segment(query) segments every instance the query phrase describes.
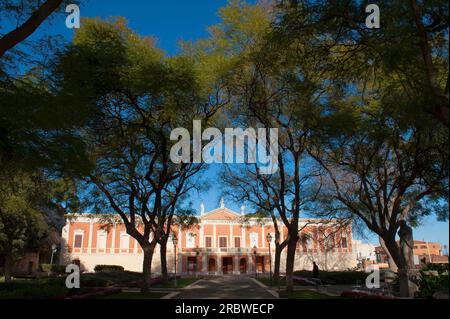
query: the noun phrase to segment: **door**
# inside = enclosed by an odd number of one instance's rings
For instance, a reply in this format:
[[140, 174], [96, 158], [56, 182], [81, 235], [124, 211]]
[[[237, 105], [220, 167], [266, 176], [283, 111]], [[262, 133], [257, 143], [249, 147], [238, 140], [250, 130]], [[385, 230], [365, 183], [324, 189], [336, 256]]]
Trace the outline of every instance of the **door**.
[[247, 260], [245, 258], [241, 258], [240, 260], [239, 267], [240, 273], [243, 274], [247, 272]]
[[210, 258], [208, 262], [208, 270], [210, 274], [212, 274], [216, 272], [216, 262], [214, 258]]
[[222, 262], [222, 270], [223, 274], [229, 274], [233, 272], [233, 266], [232, 257], [223, 257]]

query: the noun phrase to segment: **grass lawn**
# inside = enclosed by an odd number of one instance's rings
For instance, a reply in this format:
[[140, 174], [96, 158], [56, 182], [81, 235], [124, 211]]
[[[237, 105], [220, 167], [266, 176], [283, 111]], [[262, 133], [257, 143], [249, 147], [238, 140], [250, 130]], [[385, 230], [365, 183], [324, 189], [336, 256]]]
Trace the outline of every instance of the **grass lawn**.
[[61, 298], [65, 296], [68, 291], [65, 285], [64, 279], [56, 278], [39, 278], [41, 279], [25, 280], [15, 280], [10, 283], [0, 282], [0, 299], [46, 299]]
[[[130, 286], [130, 283], [142, 282], [142, 273], [125, 271], [123, 272], [103, 272], [84, 274], [81, 275], [81, 285], [89, 287], [101, 287], [114, 286], [118, 287], [123, 286]], [[189, 285], [197, 280], [195, 277], [188, 277], [184, 278], [178, 278], [177, 283], [177, 287], [182, 288]], [[166, 283], [156, 284], [152, 285], [152, 288], [175, 288], [173, 279]]]
[[124, 292], [116, 294], [107, 296], [102, 299], [159, 299], [166, 295], [167, 295], [167, 293], [149, 292], [150, 293], [130, 292]]
[[99, 287], [114, 286], [127, 286], [128, 283], [142, 280], [142, 273], [137, 272], [123, 271], [118, 272], [102, 272], [82, 274], [81, 277], [81, 286], [95, 286]]
[[319, 292], [308, 290], [298, 290], [300, 291], [295, 291], [290, 294], [286, 297], [286, 292], [281, 292], [280, 295], [281, 298], [296, 299], [343, 299], [342, 297], [336, 296], [330, 296]]

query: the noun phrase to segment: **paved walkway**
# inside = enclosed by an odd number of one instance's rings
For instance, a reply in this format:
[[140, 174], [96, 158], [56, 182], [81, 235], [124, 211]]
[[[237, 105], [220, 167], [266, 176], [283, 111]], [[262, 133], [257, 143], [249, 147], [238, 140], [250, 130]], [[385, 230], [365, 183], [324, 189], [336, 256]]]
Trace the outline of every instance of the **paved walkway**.
[[247, 276], [241, 276], [223, 275], [225, 276], [210, 277], [202, 279], [182, 290], [177, 294], [171, 297], [173, 299], [274, 299], [275, 297], [266, 289]]

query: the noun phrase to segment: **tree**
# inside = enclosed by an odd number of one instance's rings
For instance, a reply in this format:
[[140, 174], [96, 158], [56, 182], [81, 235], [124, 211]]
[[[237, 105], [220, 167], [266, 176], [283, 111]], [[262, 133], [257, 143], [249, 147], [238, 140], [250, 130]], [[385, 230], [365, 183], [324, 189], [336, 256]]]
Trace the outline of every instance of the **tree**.
[[41, 176], [24, 174], [15, 171], [15, 174], [1, 174], [0, 193], [0, 251], [5, 257], [5, 265], [4, 270], [6, 283], [12, 280], [11, 275], [12, 267], [19, 257], [28, 249], [36, 249], [48, 233], [48, 226], [45, 220], [45, 214], [43, 210], [45, 203], [40, 196], [43, 189], [44, 183]]
[[[420, 9], [414, 0], [407, 2], [383, 1], [377, 5], [381, 8], [382, 30], [370, 30], [366, 28], [364, 9], [358, 1], [334, 2], [306, 2], [292, 1], [284, 2], [278, 7], [275, 33], [287, 44], [315, 34], [317, 40], [311, 42], [310, 50], [322, 50], [321, 72], [337, 88], [326, 103], [327, 115], [333, 114], [328, 121], [322, 120], [324, 130], [318, 130], [312, 140], [317, 139], [316, 149], [310, 153], [328, 172], [330, 177], [328, 190], [333, 189], [321, 198], [324, 214], [336, 214], [340, 216], [358, 216], [364, 221], [368, 228], [378, 234], [402, 273], [407, 273], [412, 265], [406, 265], [395, 239], [400, 221], [407, 220], [414, 225], [420, 220], [421, 216], [433, 213], [445, 218], [449, 198], [445, 194], [448, 187], [448, 133], [435, 125], [438, 120], [448, 128], [448, 34], [448, 4], [442, 1], [424, 3]], [[424, 31], [423, 24], [426, 20], [433, 21]], [[402, 290], [403, 295], [411, 294]]]
[[[321, 200], [328, 213], [340, 216], [356, 216], [362, 219], [370, 230], [377, 234], [402, 274], [409, 275], [413, 266], [408, 261], [396, 239], [402, 220], [414, 226], [418, 224], [423, 216], [435, 214], [441, 219], [448, 219], [448, 165], [443, 160], [448, 155], [442, 152], [449, 139], [443, 129], [437, 131], [435, 127], [413, 128], [409, 127], [401, 128], [398, 119], [383, 114], [383, 109], [373, 105], [367, 107], [358, 105], [351, 110], [346, 107], [345, 112], [354, 115], [352, 129], [346, 134], [339, 133], [338, 137], [330, 139], [323, 151], [313, 152], [313, 156], [326, 168], [330, 180], [329, 188], [325, 188]], [[401, 291], [402, 295], [410, 295], [411, 291]]]
[[19, 26], [5, 34], [0, 38], [0, 59], [4, 56], [7, 51], [13, 49], [15, 46], [24, 41], [35, 32], [44, 21], [53, 13], [58, 10], [58, 9], [64, 1], [62, 0], [48, 0], [43, 3], [40, 1], [28, 0], [19, 4], [18, 1], [12, 0], [4, 0], [0, 2], [0, 12], [10, 15], [4, 19], [8, 19], [15, 12], [17, 16], [30, 15], [25, 21], [18, 21], [17, 23]]
[[[330, 1], [318, 2], [317, 1], [282, 1], [278, 7], [276, 28], [286, 42], [312, 32], [320, 36], [320, 44], [324, 50], [333, 52], [334, 58], [335, 76], [350, 81], [360, 81], [373, 76], [374, 70], [382, 79], [391, 78], [391, 98], [400, 98], [405, 101], [401, 111], [412, 119], [419, 114], [429, 114], [448, 129], [449, 121], [449, 99], [448, 48], [449, 12], [448, 1], [418, 1], [414, 0], [402, 1], [380, 1], [376, 3], [380, 9], [381, 29], [370, 29], [366, 27], [365, 3], [358, 1]], [[308, 15], [308, 12], [314, 12], [314, 16]]]
[[194, 118], [201, 119], [205, 122], [213, 116], [221, 106], [219, 99], [212, 105], [199, 84], [198, 75], [193, 67], [195, 63], [188, 56], [182, 57], [166, 58], [160, 50], [155, 47], [152, 39], [140, 37], [127, 28], [122, 19], [112, 22], [86, 20], [76, 35], [73, 43], [62, 56], [57, 69], [60, 75], [61, 95], [68, 91], [72, 95], [74, 104], [88, 105], [96, 112], [90, 124], [86, 127], [84, 137], [89, 142], [91, 158], [94, 168], [87, 178], [87, 182], [95, 186], [93, 195], [97, 210], [107, 208], [120, 216], [126, 228], [127, 233], [135, 239], [143, 249], [144, 259], [143, 263], [144, 291], [148, 290], [151, 282], [151, 267], [154, 250], [158, 242], [165, 246], [171, 230], [171, 224], [180, 200], [192, 186], [191, 181], [203, 168], [201, 164], [183, 162], [173, 163], [170, 156], [171, 132], [177, 127], [192, 128]]

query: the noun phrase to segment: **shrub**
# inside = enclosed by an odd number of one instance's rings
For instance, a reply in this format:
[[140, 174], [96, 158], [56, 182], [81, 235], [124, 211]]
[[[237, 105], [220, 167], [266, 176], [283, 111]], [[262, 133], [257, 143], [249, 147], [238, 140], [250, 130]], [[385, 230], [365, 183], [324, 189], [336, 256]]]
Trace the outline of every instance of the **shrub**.
[[420, 271], [421, 278], [419, 282], [419, 289], [418, 296], [422, 298], [426, 298], [428, 299], [433, 298], [434, 293], [445, 291], [448, 293], [449, 289], [449, 278], [448, 271], [445, 267], [441, 267], [433, 265], [428, 265]]
[[81, 287], [107, 287], [113, 285], [112, 281], [101, 278], [98, 277], [93, 274], [85, 274], [87, 275], [82, 275], [80, 279], [80, 283]]
[[97, 272], [122, 272], [124, 271], [124, 267], [117, 265], [97, 265], [94, 267], [94, 271]]
[[[366, 278], [368, 274], [362, 271], [319, 271], [319, 279], [325, 284], [355, 284], [359, 283], [360, 284], [364, 283]], [[312, 278], [312, 271], [297, 271], [293, 273], [297, 276], [308, 278]]]
[[44, 272], [56, 274], [64, 274], [65, 272], [66, 267], [65, 265], [53, 264], [54, 265], [48, 264], [41, 264], [41, 267]]

